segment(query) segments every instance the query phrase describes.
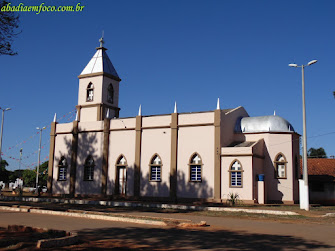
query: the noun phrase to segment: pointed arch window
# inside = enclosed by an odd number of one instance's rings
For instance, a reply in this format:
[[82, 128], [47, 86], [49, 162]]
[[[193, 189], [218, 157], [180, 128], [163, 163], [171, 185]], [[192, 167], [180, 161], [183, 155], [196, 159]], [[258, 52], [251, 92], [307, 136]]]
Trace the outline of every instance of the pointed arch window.
[[127, 170], [127, 161], [126, 159], [122, 154], [118, 159], [116, 163], [116, 183], [115, 190], [116, 194], [123, 195], [127, 194], [126, 193]]
[[275, 177], [278, 179], [285, 179], [287, 178], [286, 169], [287, 162], [285, 156], [281, 153], [279, 153], [275, 158], [274, 164], [275, 168]]
[[109, 84], [107, 92], [108, 94], [107, 100], [109, 103], [113, 103], [114, 97], [114, 89], [112, 84]]
[[237, 160], [234, 160], [231, 164], [229, 169], [230, 175], [230, 187], [242, 187], [243, 185], [243, 171], [241, 163]]
[[62, 156], [59, 162], [58, 167], [58, 181], [66, 181], [67, 171], [67, 167], [68, 167], [66, 158], [63, 156]]
[[149, 165], [150, 167], [150, 181], [161, 181], [161, 171], [162, 163], [161, 159], [158, 154], [155, 154], [152, 158]]
[[94, 95], [94, 87], [92, 83], [89, 83], [87, 87], [87, 94], [86, 99], [88, 102], [93, 101]]
[[84, 181], [93, 181], [94, 170], [94, 166], [95, 166], [93, 157], [90, 155], [89, 155], [86, 160], [85, 162], [84, 169]]
[[190, 159], [189, 163], [190, 169], [190, 181], [194, 182], [198, 182], [202, 181], [202, 160], [199, 154], [195, 153], [195, 155], [194, 153]]

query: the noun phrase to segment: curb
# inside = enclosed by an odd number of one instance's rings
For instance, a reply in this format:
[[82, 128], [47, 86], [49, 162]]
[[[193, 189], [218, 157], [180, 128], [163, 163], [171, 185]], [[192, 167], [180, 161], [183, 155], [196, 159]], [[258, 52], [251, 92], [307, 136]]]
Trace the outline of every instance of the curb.
[[20, 198], [18, 197], [3, 197], [2, 200], [13, 201], [40, 202], [45, 202], [71, 204], [77, 204], [84, 205], [82, 204], [91, 205], [98, 205], [116, 207], [139, 207], [146, 208], [169, 209], [189, 210], [196, 211], [214, 211], [221, 212], [219, 211], [232, 212], [241, 212], [259, 214], [294, 216], [299, 215], [298, 213], [290, 211], [265, 210], [257, 209], [228, 208], [222, 207], [193, 206], [172, 204], [160, 204], [150, 203], [128, 202], [102, 201], [81, 200], [73, 199], [67, 199], [47, 198], [25, 197]]
[[0, 206], [0, 210], [12, 211], [19, 212], [29, 212], [30, 209], [28, 208], [24, 208], [12, 207], [4, 206]]
[[120, 222], [134, 223], [141, 224], [153, 225], [162, 226], [167, 226], [166, 222], [160, 221], [148, 220], [129, 218], [123, 217], [107, 216], [103, 215], [87, 214], [68, 212], [64, 212], [47, 210], [35, 209], [30, 209], [30, 213], [48, 214], [53, 215], [66, 216], [84, 218], [100, 220], [104, 220]]
[[104, 215], [100, 215], [83, 213], [65, 212], [48, 210], [28, 208], [16, 208], [4, 206], [0, 206], [0, 210], [31, 213], [44, 214], [52, 215], [65, 216], [84, 218], [90, 219], [103, 220], [121, 222], [133, 223], [151, 225], [161, 226], [165, 226], [169, 225], [166, 222], [162, 221], [149, 220], [132, 218], [124, 217], [108, 216]]
[[70, 236], [63, 237], [51, 239], [44, 239], [38, 240], [36, 247], [37, 248], [46, 248], [57, 247], [73, 245], [79, 241], [79, 237], [77, 233], [75, 232], [69, 232]]

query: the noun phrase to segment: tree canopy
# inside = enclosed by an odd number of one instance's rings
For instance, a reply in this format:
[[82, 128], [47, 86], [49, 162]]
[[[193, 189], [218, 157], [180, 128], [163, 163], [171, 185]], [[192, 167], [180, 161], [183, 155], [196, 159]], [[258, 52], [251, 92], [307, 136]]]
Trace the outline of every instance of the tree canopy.
[[[28, 186], [35, 187], [36, 183], [36, 173], [37, 167], [35, 167], [34, 170], [26, 169], [23, 172], [22, 177], [24, 182], [24, 186]], [[47, 184], [47, 180], [48, 172], [47, 174], [48, 168], [48, 161], [44, 161], [40, 166], [39, 171], [39, 185], [42, 186], [46, 186]]]
[[[18, 53], [14, 51], [12, 47], [13, 39], [17, 34], [17, 30], [19, 26], [19, 16], [14, 12], [12, 12], [0, 11], [0, 55], [15, 55]], [[4, 6], [5, 6], [9, 3], [8, 2], [4, 0], [0, 0], [0, 10], [2, 10]]]
[[[23, 179], [24, 185], [25, 187], [29, 186], [31, 187], [35, 187], [36, 183], [36, 175], [37, 165], [32, 171], [31, 169], [17, 170], [12, 171], [8, 170], [5, 169], [8, 165], [8, 164], [5, 159], [1, 161], [0, 170], [0, 181], [2, 181], [6, 183], [11, 182], [15, 182], [17, 178], [19, 178]], [[48, 168], [48, 161], [44, 161], [40, 166], [39, 171], [39, 185], [42, 186], [46, 186], [47, 184]]]
[[9, 181], [9, 172], [10, 171], [6, 170], [6, 166], [7, 168], [8, 164], [6, 160], [1, 160], [0, 167], [0, 181], [2, 181], [6, 183]]
[[308, 158], [327, 158], [327, 155], [324, 149], [325, 148], [319, 147], [321, 148], [310, 148], [308, 151]]

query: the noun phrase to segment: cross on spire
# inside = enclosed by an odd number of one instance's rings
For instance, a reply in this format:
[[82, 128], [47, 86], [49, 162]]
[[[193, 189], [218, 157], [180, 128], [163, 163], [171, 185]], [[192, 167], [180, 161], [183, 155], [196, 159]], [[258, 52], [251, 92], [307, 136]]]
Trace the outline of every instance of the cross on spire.
[[104, 41], [104, 31], [102, 31], [102, 36], [99, 40], [100, 44], [100, 47], [103, 47]]

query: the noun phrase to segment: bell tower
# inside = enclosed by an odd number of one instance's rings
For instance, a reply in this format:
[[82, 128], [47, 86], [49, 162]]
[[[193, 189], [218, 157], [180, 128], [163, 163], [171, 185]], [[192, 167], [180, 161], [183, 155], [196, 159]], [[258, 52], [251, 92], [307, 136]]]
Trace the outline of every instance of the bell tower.
[[118, 106], [119, 98], [119, 84], [121, 80], [118, 75], [106, 52], [108, 50], [103, 46], [104, 42], [103, 37], [99, 40], [100, 46], [96, 48], [97, 51], [84, 69], [78, 77], [79, 79], [78, 105], [75, 107], [77, 108], [78, 120], [83, 122], [88, 121], [100, 121], [106, 118], [118, 118], [120, 109]]

